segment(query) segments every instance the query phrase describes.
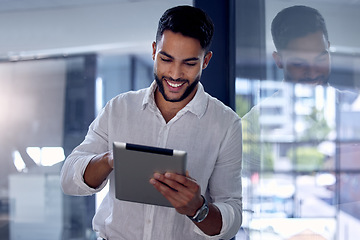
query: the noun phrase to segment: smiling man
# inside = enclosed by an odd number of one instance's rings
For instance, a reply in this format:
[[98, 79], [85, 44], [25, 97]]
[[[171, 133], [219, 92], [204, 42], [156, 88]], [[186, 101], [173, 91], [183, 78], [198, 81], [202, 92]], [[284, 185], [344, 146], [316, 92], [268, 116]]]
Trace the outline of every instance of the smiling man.
[[[200, 80], [202, 72], [208, 65], [213, 53], [209, 50], [214, 29], [211, 20], [202, 10], [189, 6], [180, 6], [166, 10], [159, 22], [156, 38], [152, 45], [154, 65], [154, 80], [149, 88], [121, 94], [109, 101], [103, 110], [90, 126], [84, 141], [67, 157], [61, 172], [61, 180], [63, 191], [71, 195], [90, 195], [100, 191], [110, 179], [110, 190], [94, 216], [93, 227], [101, 239], [200, 239], [229, 239], [236, 235], [242, 223], [242, 204], [241, 171], [242, 142], [241, 121], [237, 114], [222, 103], [205, 92]], [[173, 208], [122, 201], [115, 198], [112, 147], [113, 141], [125, 142], [187, 151], [187, 176], [168, 172], [163, 174], [155, 173], [148, 182], [172, 203]]]
[[330, 43], [328, 37], [328, 33], [324, 19], [320, 13], [316, 9], [306, 6], [293, 6], [284, 9], [278, 13], [272, 22], [271, 31], [276, 50], [273, 54], [274, 59], [278, 68], [282, 69], [284, 73], [284, 81], [295, 83], [302, 83], [318, 85], [327, 85], [330, 73], [330, 55], [329, 51]]
[[170, 30], [165, 30], [160, 39], [153, 43], [154, 76], [158, 87], [155, 93], [155, 100], [166, 121], [170, 120], [178, 111], [188, 104], [195, 94], [201, 77], [202, 70], [206, 68], [212, 56], [212, 52], [204, 50], [198, 40], [194, 38], [185, 36], [180, 33], [175, 33]]

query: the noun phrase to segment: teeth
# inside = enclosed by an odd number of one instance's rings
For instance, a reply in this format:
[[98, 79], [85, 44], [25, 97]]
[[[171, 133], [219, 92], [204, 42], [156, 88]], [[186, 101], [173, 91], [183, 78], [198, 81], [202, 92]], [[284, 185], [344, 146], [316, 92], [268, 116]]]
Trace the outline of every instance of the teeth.
[[185, 83], [181, 83], [175, 84], [168, 81], [167, 82], [170, 86], [175, 88], [179, 87]]

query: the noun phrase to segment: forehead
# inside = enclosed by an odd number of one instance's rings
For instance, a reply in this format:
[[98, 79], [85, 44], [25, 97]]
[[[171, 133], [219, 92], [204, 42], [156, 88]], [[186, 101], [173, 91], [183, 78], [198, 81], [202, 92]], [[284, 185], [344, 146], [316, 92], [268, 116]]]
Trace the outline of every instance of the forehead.
[[295, 54], [295, 53], [299, 54], [303, 53], [304, 54], [309, 53], [307, 54], [316, 53], [321, 53], [328, 49], [328, 42], [325, 37], [323, 33], [321, 31], [317, 31], [317, 32], [306, 35], [306, 36], [295, 39], [289, 42], [287, 47], [283, 52], [291, 53]]
[[157, 51], [164, 51], [168, 54], [172, 55], [174, 57], [181, 57], [185, 58], [190, 57], [198, 57], [203, 54], [204, 54], [204, 50], [202, 48], [200, 44], [200, 41], [194, 38], [189, 37], [185, 36], [180, 33], [175, 33], [169, 30], [165, 30], [161, 38], [157, 43]]

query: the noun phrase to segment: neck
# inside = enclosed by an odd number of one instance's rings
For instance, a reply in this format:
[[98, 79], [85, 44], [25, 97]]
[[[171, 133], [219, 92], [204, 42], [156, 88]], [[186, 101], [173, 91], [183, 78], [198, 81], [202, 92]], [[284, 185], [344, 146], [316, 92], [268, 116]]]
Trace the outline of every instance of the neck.
[[167, 123], [168, 122], [183, 108], [190, 102], [193, 97], [193, 96], [183, 100], [183, 101], [178, 102], [174, 102], [166, 101], [157, 88], [155, 91], [154, 97], [155, 95], [155, 102], [162, 115]]

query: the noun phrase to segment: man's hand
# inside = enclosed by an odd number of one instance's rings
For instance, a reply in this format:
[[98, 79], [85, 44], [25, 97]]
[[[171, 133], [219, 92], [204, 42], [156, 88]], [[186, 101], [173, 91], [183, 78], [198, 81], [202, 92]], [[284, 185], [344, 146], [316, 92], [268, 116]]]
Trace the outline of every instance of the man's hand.
[[201, 190], [199, 186], [194, 179], [190, 178], [188, 174], [185, 176], [173, 173], [166, 172], [165, 174], [155, 173], [152, 179], [150, 179], [150, 183], [170, 202], [179, 213], [190, 216], [194, 216], [197, 210], [202, 206], [203, 202], [201, 195]]
[[[195, 180], [191, 178], [187, 171], [186, 176], [173, 173], [167, 173], [163, 174], [157, 173], [154, 174], [153, 178], [150, 179], [150, 183], [172, 204], [178, 213], [186, 215], [191, 217], [195, 215], [197, 211], [203, 204], [203, 199], [201, 196], [201, 191], [200, 187]], [[209, 235], [216, 235], [220, 233], [222, 226], [222, 219], [220, 211], [214, 204], [208, 202], [209, 208], [209, 212], [207, 217], [202, 222], [198, 223], [193, 222], [205, 233]]]
[[102, 183], [107, 177], [113, 169], [113, 155], [111, 151], [96, 155], [89, 163], [85, 170], [84, 175], [83, 175], [85, 183], [89, 186], [93, 188], [96, 188], [102, 184]]

